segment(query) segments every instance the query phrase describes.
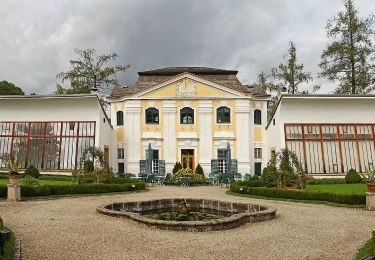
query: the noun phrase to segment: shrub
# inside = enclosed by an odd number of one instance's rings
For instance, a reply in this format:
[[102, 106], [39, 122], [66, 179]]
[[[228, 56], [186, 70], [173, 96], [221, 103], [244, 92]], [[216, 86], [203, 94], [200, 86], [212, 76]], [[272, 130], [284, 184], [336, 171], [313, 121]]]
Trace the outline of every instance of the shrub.
[[233, 192], [252, 195], [268, 197], [301, 200], [324, 201], [336, 203], [340, 204], [355, 205], [364, 205], [366, 202], [366, 196], [361, 194], [342, 194], [322, 192], [315, 192], [295, 190], [280, 189], [270, 188], [265, 188], [249, 187], [241, 185], [234, 183], [236, 184], [231, 184], [230, 189]]
[[176, 164], [175, 164], [173, 169], [172, 172], [174, 174], [175, 174], [179, 171], [178, 170], [182, 169], [182, 166], [180, 162], [176, 162]]
[[191, 169], [180, 169], [171, 177], [171, 181], [169, 181], [173, 184], [181, 184], [181, 180], [183, 176], [191, 177], [190, 178], [191, 185], [192, 184], [201, 184], [205, 183], [206, 180], [204, 176], [194, 173], [193, 173]]
[[39, 179], [40, 175], [40, 172], [39, 171], [35, 166], [31, 165], [30, 166], [29, 165], [25, 171], [24, 175], [26, 176], [30, 176], [35, 178], [38, 179]]
[[55, 185], [44, 185], [35, 187], [31, 186], [21, 186], [21, 193], [23, 197], [30, 197], [47, 196], [58, 195], [81, 194], [94, 194], [101, 193], [120, 192], [129, 191], [140, 190], [145, 188], [145, 182], [137, 182], [139, 183], [115, 184], [87, 184], [67, 185], [63, 185], [59, 186]]
[[275, 187], [277, 186], [278, 178], [277, 174], [276, 169], [273, 165], [269, 165], [263, 169], [262, 176], [261, 175], [264, 184], [268, 187]]
[[94, 171], [94, 162], [90, 160], [85, 160], [84, 163], [84, 173], [90, 173]]
[[1, 231], [4, 227], [3, 221], [0, 215], [0, 229]]
[[360, 183], [362, 182], [362, 178], [361, 177], [354, 169], [350, 169], [346, 175], [345, 178], [345, 182], [348, 183]]
[[236, 184], [245, 186], [250, 187], [264, 187], [265, 185], [263, 181], [259, 179], [258, 180], [242, 181], [237, 182]]
[[3, 197], [7, 197], [7, 186], [5, 185], [0, 185], [0, 197], [5, 198]]
[[195, 170], [195, 173], [199, 175], [204, 176], [204, 172], [203, 169], [200, 164], [198, 164]]
[[21, 185], [26, 186], [39, 186], [40, 184], [38, 179], [33, 177], [29, 175], [26, 175], [25, 177], [20, 180]]

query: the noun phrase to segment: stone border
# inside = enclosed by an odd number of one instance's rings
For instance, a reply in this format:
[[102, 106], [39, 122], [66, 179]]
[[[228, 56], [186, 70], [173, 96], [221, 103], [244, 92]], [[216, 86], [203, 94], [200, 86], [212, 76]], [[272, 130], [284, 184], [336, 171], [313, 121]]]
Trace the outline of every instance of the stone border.
[[[102, 205], [96, 208], [97, 212], [107, 215], [119, 217], [125, 217], [150, 226], [168, 230], [189, 231], [213, 231], [230, 229], [238, 227], [247, 223], [252, 223], [269, 220], [276, 218], [276, 208], [244, 203], [238, 203], [204, 199], [178, 198], [175, 199], [163, 199], [146, 201], [130, 202], [122, 202]], [[234, 213], [233, 215], [220, 219], [204, 221], [168, 221], [151, 219], [142, 216], [141, 212], [159, 209], [170, 208], [174, 208], [181, 200], [185, 201], [188, 207], [193, 208], [210, 209]]]
[[15, 247], [13, 255], [13, 260], [21, 260], [22, 256], [21, 255], [21, 240], [18, 234], [13, 231], [12, 231], [15, 237]]

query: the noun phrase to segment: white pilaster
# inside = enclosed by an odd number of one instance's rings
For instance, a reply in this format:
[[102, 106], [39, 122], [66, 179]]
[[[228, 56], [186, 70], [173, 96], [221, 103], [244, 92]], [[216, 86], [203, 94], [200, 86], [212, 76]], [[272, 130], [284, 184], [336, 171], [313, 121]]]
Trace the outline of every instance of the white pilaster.
[[251, 125], [250, 118], [250, 114], [251, 110], [250, 105], [250, 100], [236, 100], [236, 109], [235, 113], [236, 119], [236, 131], [237, 153], [237, 158], [233, 158], [238, 160], [238, 172], [242, 173], [242, 174], [246, 173], [250, 173], [251, 166], [250, 163], [251, 162], [250, 157], [250, 149], [252, 149], [252, 138], [250, 138], [251, 132], [249, 129]]
[[199, 100], [199, 121], [200, 125], [199, 138], [200, 143], [199, 150], [199, 162], [203, 169], [206, 175], [211, 171], [211, 159], [213, 158], [212, 153], [212, 139], [213, 141], [212, 132], [212, 100]]
[[142, 108], [139, 100], [134, 100], [126, 102], [125, 116], [124, 121], [126, 128], [125, 134], [126, 146], [126, 159], [127, 157], [126, 171], [131, 173], [138, 174], [140, 169], [139, 168], [139, 161], [141, 158], [141, 133], [140, 124]]
[[164, 158], [166, 165], [166, 172], [172, 172], [173, 167], [176, 162], [176, 110], [177, 112], [176, 106], [176, 102], [172, 100], [164, 100], [163, 103], [163, 132]]

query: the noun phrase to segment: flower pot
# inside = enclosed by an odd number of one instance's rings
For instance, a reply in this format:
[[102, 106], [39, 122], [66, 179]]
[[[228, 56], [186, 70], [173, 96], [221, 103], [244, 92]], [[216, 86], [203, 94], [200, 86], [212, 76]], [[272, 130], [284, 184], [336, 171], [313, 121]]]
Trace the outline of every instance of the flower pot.
[[375, 183], [368, 183], [367, 185], [369, 193], [370, 192], [371, 192], [375, 193]]
[[11, 175], [13, 176], [9, 176], [9, 179], [10, 185], [14, 186], [18, 185], [19, 181], [19, 180], [18, 176], [17, 176]]

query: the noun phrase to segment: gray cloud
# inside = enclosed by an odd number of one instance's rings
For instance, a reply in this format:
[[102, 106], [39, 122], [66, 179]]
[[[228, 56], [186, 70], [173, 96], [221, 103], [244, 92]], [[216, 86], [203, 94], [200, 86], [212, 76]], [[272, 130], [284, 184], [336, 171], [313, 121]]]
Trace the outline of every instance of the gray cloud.
[[[95, 48], [99, 53], [116, 52], [120, 55], [119, 64], [131, 64], [131, 69], [118, 77], [124, 84], [131, 84], [137, 79], [136, 71], [144, 70], [167, 66], [207, 66], [239, 70], [239, 77], [245, 83], [252, 83], [261, 69], [267, 72], [280, 62], [287, 49], [289, 40], [296, 42], [299, 61], [305, 64], [305, 69], [316, 75], [321, 52], [327, 41], [324, 28], [328, 18], [333, 16], [342, 6], [341, 0], [290, 0], [286, 1], [272, 0], [236, 0], [230, 1], [218, 0], [195, 0], [191, 1], [173, 0], [129, 0], [125, 1], [117, 0], [104, 1], [98, 0], [34, 0], [3, 0], [0, 9], [0, 30], [2, 34], [0, 42], [0, 80], [8, 80], [23, 88], [29, 93], [36, 92], [42, 94], [52, 93], [55, 89], [56, 81], [55, 75], [67, 69], [69, 59], [73, 58], [73, 49]], [[356, 0], [361, 15], [375, 14], [375, 7], [370, 0]], [[320, 79], [315, 82], [323, 85], [322, 92], [332, 91], [333, 84]]]

